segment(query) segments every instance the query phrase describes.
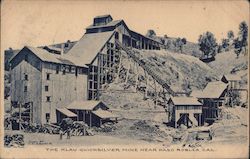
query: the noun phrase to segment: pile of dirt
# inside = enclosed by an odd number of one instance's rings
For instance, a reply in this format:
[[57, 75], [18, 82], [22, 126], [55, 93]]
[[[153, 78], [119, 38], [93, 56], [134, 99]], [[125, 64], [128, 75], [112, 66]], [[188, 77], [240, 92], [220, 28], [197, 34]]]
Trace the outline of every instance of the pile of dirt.
[[240, 107], [237, 107], [233, 108], [224, 108], [222, 111], [222, 118], [219, 122], [215, 122], [211, 127], [212, 130], [214, 135], [213, 138], [213, 142], [228, 143], [232, 143], [233, 140], [235, 144], [235, 142], [238, 143], [243, 143], [247, 141], [248, 127], [248, 118], [249, 118], [247, 109], [245, 108]]
[[117, 129], [117, 125], [116, 127], [115, 123], [107, 122], [103, 124], [99, 127], [93, 127], [92, 129], [96, 132], [102, 132], [106, 133], [115, 131]]
[[25, 145], [24, 142], [24, 136], [21, 134], [15, 134], [11, 135], [5, 135], [4, 138], [4, 146], [9, 147], [23, 147]]
[[151, 122], [150, 121], [140, 120], [136, 122], [128, 129], [133, 130], [135, 136], [140, 136], [140, 134], [142, 138], [141, 138], [142, 140], [151, 141], [157, 141], [161, 142], [165, 140], [163, 139], [168, 136], [164, 132], [159, 129], [159, 125]]

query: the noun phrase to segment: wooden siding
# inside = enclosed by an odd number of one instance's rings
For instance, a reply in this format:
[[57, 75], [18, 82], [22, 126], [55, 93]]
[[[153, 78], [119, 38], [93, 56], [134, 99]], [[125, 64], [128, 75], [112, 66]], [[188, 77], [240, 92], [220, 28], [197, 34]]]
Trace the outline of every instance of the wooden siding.
[[[12, 61], [11, 78], [11, 101], [14, 102], [19, 102], [20, 104], [24, 104], [29, 102], [33, 102], [33, 122], [38, 123], [40, 123], [41, 117], [41, 66], [40, 68], [41, 63], [40, 59], [38, 59], [35, 55], [29, 54], [28, 50], [23, 50], [18, 56], [15, 60]], [[25, 74], [28, 75], [28, 80], [25, 80]], [[27, 86], [27, 92], [24, 92], [24, 87]], [[25, 60], [25, 55], [29, 55], [26, 58]]]
[[[76, 100], [87, 100], [87, 72], [80, 71], [79, 69], [84, 69], [78, 67], [78, 74], [76, 77], [75, 73], [71, 72], [66, 72], [64, 75], [62, 71], [56, 72], [56, 67], [60, 65], [49, 63], [43, 63], [42, 78], [42, 123], [46, 123], [46, 113], [50, 113], [50, 118], [49, 122], [54, 123], [56, 123], [56, 108], [62, 108], [66, 106], [72, 102]], [[45, 91], [45, 86], [48, 86], [48, 91]], [[47, 78], [47, 74], [49, 74], [50, 78], [48, 81]], [[50, 97], [50, 101], [47, 101], [47, 97]]]

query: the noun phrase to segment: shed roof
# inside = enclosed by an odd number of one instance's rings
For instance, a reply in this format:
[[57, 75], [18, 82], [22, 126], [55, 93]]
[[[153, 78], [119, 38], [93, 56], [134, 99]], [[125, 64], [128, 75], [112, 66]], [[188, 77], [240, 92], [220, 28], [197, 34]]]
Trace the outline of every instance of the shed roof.
[[[241, 80], [240, 76], [239, 76], [235, 74], [226, 74], [228, 75], [223, 75], [226, 79], [228, 81], [240, 81]], [[223, 77], [222, 76], [222, 78], [223, 78]]]
[[69, 110], [65, 108], [57, 108], [57, 110], [68, 117], [77, 117], [77, 115]]
[[103, 103], [101, 101], [89, 100], [76, 100], [78, 101], [74, 101], [67, 106], [65, 106], [69, 109], [73, 109], [84, 110], [93, 110], [99, 103]]
[[99, 52], [104, 46], [106, 42], [110, 39], [114, 32], [115, 31], [108, 31], [110, 32], [106, 32], [94, 33], [84, 34], [83, 36], [72, 48], [72, 49], [63, 57], [68, 59], [68, 56], [74, 57], [79, 64], [83, 65], [90, 64]]
[[226, 89], [227, 88], [227, 84], [224, 83], [220, 81], [215, 81], [217, 82], [209, 82], [205, 88], [202, 92], [202, 94], [197, 98], [211, 98], [215, 99], [216, 98], [220, 98], [222, 94]]
[[195, 106], [193, 105], [200, 106], [203, 104], [201, 103], [196, 99], [198, 98], [192, 97], [171, 97], [171, 99], [175, 106], [176, 105], [188, 105]]
[[118, 116], [114, 114], [109, 111], [100, 109], [99, 109], [95, 111], [93, 111], [93, 113], [103, 119], [112, 118], [118, 118]]

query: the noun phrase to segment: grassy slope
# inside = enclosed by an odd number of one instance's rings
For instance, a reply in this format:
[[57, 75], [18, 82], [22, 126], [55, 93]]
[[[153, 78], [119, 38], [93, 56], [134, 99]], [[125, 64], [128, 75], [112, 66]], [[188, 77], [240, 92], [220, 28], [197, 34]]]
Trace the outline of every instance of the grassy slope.
[[[154, 51], [150, 50], [152, 51], [144, 51], [140, 54], [144, 57], [143, 58], [147, 59], [148, 64], [152, 66], [159, 74], [161, 74], [163, 79], [167, 81], [170, 86], [179, 90], [187, 89], [188, 85], [190, 86], [190, 89], [202, 89], [206, 85], [208, 81], [213, 80], [217, 78], [215, 75], [214, 71], [206, 64], [201, 61], [197, 58], [189, 55], [178, 53], [171, 52], [167, 51]], [[163, 65], [162, 62], [166, 62]]]
[[227, 74], [229, 74], [233, 68], [234, 69], [236, 67], [240, 67], [242, 65], [246, 65], [247, 67], [248, 57], [249, 56], [240, 55], [239, 58], [236, 58], [236, 54], [232, 51], [227, 51], [229, 52], [225, 52], [217, 54], [215, 57], [216, 58], [215, 61], [208, 63], [209, 66], [215, 70], [218, 75]]
[[[202, 53], [199, 49], [199, 45], [196, 43], [191, 42], [187, 41], [185, 45], [183, 45], [183, 53], [189, 55], [191, 55], [197, 57], [201, 57]], [[159, 41], [163, 38], [165, 40], [165, 44], [168, 42], [166, 41], [170, 41], [170, 44], [168, 49], [166, 50], [171, 51], [176, 51], [175, 48], [173, 44], [174, 40], [175, 42], [177, 38], [171, 37], [166, 38], [160, 37], [156, 37]]]

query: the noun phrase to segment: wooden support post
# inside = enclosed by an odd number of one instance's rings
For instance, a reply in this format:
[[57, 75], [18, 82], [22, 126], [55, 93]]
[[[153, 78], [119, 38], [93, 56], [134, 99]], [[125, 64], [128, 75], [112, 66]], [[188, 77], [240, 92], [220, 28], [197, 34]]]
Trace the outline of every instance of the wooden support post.
[[157, 105], [158, 96], [157, 92], [156, 81], [154, 80], [155, 94], [155, 109]]
[[79, 110], [77, 110], [77, 121], [79, 121]]
[[138, 77], [139, 79], [139, 74], [138, 63], [135, 62], [136, 72], [136, 91], [137, 93], [139, 80]]
[[130, 46], [132, 50], [132, 38], [130, 38]]
[[21, 103], [17, 103], [19, 104], [19, 130], [21, 130]]
[[198, 126], [201, 126], [201, 114], [199, 114], [199, 121]]
[[86, 111], [84, 109], [83, 114], [83, 120], [85, 124], [86, 122], [85, 115]]
[[92, 126], [92, 113], [93, 112], [89, 111], [90, 115], [89, 114], [90, 118], [90, 129]]
[[32, 120], [31, 122], [32, 111], [31, 102], [29, 102], [29, 109], [30, 107], [29, 112], [29, 123], [31, 126]]
[[12, 115], [13, 106], [13, 102], [11, 102], [10, 112]]
[[101, 58], [100, 60], [101, 55], [99, 52], [98, 57], [98, 59], [97, 64], [98, 62], [97, 67], [98, 67], [97, 74], [97, 100], [99, 100], [100, 92], [99, 94], [100, 88], [100, 77], [101, 71], [100, 73], [101, 63]]
[[131, 58], [129, 58], [129, 68], [127, 69], [125, 83], [129, 82], [128, 81], [128, 79], [129, 71], [131, 66], [130, 61], [131, 63]]
[[140, 49], [142, 49], [142, 37], [140, 37]]
[[119, 62], [118, 71], [116, 79], [116, 83], [120, 82], [119, 81], [120, 69], [121, 69], [122, 57], [121, 50], [119, 53]]
[[165, 110], [167, 107], [167, 103], [165, 90], [163, 86], [162, 87], [163, 98], [164, 106]]
[[107, 79], [108, 75], [107, 77], [108, 73], [107, 75], [108, 71], [107, 73], [108, 69], [108, 65], [107, 64], [108, 60], [107, 56], [109, 55], [104, 55], [105, 59], [104, 57], [105, 63], [105, 83], [107, 83]]

